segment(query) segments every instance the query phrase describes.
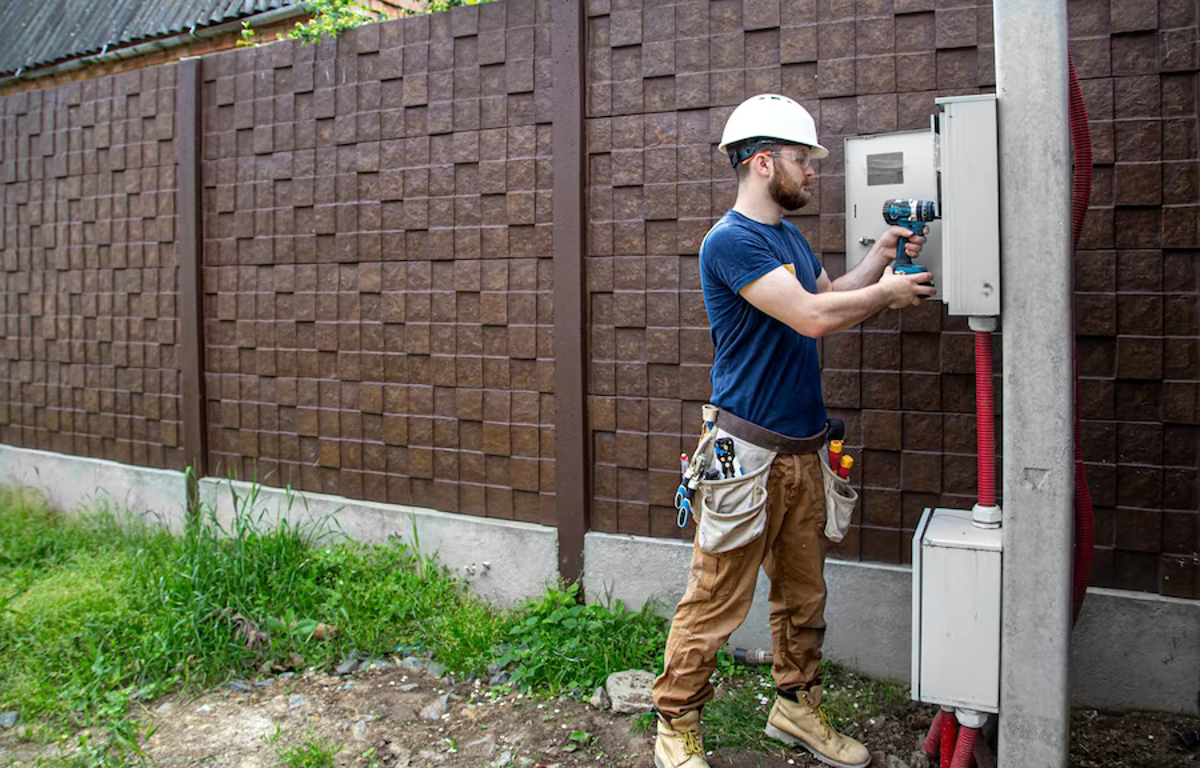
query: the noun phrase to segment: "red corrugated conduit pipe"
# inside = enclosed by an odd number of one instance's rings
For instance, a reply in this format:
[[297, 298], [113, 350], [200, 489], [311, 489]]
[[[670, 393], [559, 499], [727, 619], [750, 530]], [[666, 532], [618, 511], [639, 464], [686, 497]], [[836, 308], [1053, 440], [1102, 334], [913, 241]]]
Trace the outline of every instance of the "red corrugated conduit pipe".
[[942, 709], [941, 714], [941, 745], [940, 768], [952, 768], [954, 750], [958, 734], [958, 724], [952, 710]]
[[[979, 729], [972, 727], [964, 727], [959, 734], [955, 747], [953, 759], [948, 768], [970, 768], [974, 763], [974, 749]], [[952, 721], [953, 718], [946, 718]], [[943, 762], [946, 760], [943, 755]]]
[[936, 759], [939, 753], [939, 748], [941, 740], [941, 729], [943, 721], [944, 710], [939, 710], [937, 714], [934, 718], [928, 731], [922, 749], [926, 756], [931, 759]]
[[978, 502], [981, 507], [996, 507], [995, 478], [995, 440], [994, 436], [995, 414], [993, 380], [992, 333], [988, 331], [976, 331], [975, 336], [976, 388], [977, 408]]
[[[1075, 516], [1076, 540], [1073, 570], [1073, 619], [1077, 619], [1085, 597], [1092, 565], [1095, 538], [1093, 508], [1083, 460], [1079, 410], [1078, 346], [1073, 344], [1074, 356], [1075, 394], [1074, 425], [1075, 453]], [[1073, 249], [1077, 249], [1090, 199], [1093, 172], [1092, 159], [1092, 147], [1086, 107], [1084, 103], [1073, 61], [1069, 56], [1070, 86], [1070, 119], [1072, 142], [1074, 153], [1074, 182], [1072, 216]]]

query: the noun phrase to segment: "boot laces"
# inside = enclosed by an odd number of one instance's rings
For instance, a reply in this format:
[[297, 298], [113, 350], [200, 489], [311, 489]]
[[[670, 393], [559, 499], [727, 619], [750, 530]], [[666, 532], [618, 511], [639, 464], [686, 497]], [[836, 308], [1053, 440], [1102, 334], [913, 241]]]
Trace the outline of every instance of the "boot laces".
[[679, 736], [681, 741], [684, 754], [699, 755], [702, 753], [702, 746], [700, 734], [696, 731], [682, 731]]
[[817, 716], [823, 731], [824, 741], [830, 741], [833, 734], [837, 733], [832, 725], [823, 703], [813, 706], [807, 694], [803, 694], [803, 698], [805, 702]]
[[828, 715], [823, 704], [816, 707], [816, 712], [820, 720], [824, 733], [825, 740], [827, 741], [831, 740], [831, 734], [836, 732], [831, 723]]

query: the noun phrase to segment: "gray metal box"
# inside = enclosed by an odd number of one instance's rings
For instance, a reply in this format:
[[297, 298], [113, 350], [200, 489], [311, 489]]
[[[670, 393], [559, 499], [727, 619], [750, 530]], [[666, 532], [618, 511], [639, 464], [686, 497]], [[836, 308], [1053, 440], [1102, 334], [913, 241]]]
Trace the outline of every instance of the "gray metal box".
[[936, 99], [942, 111], [935, 125], [935, 150], [940, 189], [939, 206], [942, 249], [941, 292], [951, 315], [996, 316], [1000, 314], [999, 203], [996, 98], [993, 93]]
[[926, 509], [913, 538], [913, 598], [912, 699], [927, 703], [994, 713], [999, 709], [1000, 642], [1002, 558], [1002, 529], [975, 527], [970, 510]]

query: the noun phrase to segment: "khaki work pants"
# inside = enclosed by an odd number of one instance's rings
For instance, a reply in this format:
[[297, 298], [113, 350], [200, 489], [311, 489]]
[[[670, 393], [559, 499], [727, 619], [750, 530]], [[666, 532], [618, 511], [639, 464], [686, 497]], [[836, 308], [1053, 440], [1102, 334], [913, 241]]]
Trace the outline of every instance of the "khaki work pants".
[[717, 651], [743, 622], [752, 602], [760, 564], [770, 579], [770, 621], [773, 644], [773, 676], [778, 687], [787, 691], [807, 687], [816, 677], [825, 630], [826, 589], [823, 572], [827, 542], [824, 535], [826, 513], [823, 482], [817, 453], [778, 455], [771, 466], [767, 482], [767, 525], [763, 534], [742, 548], [718, 554], [706, 552], [694, 543], [687, 589], [675, 612], [666, 647], [664, 671], [652, 687], [655, 707], [672, 720], [703, 705], [715, 695], [710, 678], [717, 665]]

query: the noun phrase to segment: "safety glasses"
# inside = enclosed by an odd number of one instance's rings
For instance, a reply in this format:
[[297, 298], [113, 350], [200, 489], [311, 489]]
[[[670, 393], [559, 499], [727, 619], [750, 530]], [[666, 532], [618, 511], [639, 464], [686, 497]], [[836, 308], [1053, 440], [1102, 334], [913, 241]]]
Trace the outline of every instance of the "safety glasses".
[[791, 160], [802, 166], [809, 167], [812, 165], [812, 161], [809, 149], [797, 149], [793, 155], [786, 154], [784, 150], [765, 150], [757, 152], [746, 158], [742, 163], [744, 165], [749, 164], [757, 155], [764, 155], [770, 157], [778, 157]]

